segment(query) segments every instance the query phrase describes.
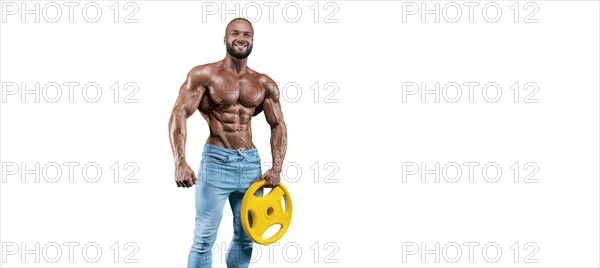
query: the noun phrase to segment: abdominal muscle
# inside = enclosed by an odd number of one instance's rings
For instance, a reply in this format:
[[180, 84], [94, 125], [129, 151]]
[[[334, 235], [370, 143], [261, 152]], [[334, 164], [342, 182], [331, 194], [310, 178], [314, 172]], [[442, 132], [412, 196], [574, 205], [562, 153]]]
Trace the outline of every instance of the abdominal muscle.
[[248, 150], [255, 147], [252, 141], [251, 123], [251, 119], [254, 112], [254, 108], [247, 108], [238, 103], [227, 107], [219, 107], [215, 109], [212, 109], [206, 113], [200, 112], [207, 121], [209, 126], [210, 134], [206, 142], [208, 144], [222, 147], [230, 149], [236, 149], [243, 148]]

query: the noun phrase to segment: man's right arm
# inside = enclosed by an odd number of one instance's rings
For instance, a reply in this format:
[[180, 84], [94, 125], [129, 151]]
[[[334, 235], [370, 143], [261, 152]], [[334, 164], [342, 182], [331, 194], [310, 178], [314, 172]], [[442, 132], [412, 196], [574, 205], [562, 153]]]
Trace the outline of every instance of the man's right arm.
[[190, 187], [196, 183], [196, 177], [195, 173], [189, 166], [186, 161], [185, 156], [186, 130], [186, 121], [197, 110], [204, 95], [210, 74], [208, 67], [200, 66], [194, 68], [189, 72], [186, 80], [181, 87], [169, 121], [169, 136], [175, 162], [175, 179], [178, 187]]

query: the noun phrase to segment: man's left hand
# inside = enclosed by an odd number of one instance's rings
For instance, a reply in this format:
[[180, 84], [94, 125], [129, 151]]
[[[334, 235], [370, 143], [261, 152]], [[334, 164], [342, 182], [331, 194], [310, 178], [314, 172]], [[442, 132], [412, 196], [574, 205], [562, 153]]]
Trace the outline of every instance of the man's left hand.
[[280, 183], [280, 175], [281, 171], [277, 171], [272, 169], [270, 169], [262, 175], [257, 181], [264, 180], [266, 180], [264, 187], [271, 188], [278, 186]]

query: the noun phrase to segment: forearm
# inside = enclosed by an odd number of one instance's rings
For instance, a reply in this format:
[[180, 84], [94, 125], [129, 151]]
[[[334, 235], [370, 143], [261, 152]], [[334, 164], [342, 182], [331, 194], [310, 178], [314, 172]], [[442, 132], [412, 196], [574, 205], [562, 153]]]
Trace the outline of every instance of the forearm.
[[278, 173], [281, 171], [287, 148], [287, 128], [284, 122], [281, 121], [271, 129], [271, 139], [270, 141], [271, 145], [271, 149], [273, 164], [273, 170]]
[[186, 129], [186, 123], [185, 125], [186, 117], [183, 115], [179, 115], [174, 113], [171, 117], [169, 121], [169, 134], [171, 146], [173, 153], [175, 166], [178, 167], [183, 164], [187, 164], [185, 158]]

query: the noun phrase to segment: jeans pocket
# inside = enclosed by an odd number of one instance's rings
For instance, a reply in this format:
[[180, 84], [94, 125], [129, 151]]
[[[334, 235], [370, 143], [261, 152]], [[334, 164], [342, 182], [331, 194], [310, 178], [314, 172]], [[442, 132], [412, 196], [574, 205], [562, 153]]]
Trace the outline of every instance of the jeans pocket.
[[214, 162], [220, 163], [229, 162], [230, 158], [230, 157], [226, 155], [222, 155], [211, 153], [205, 153], [202, 160], [207, 162], [211, 162], [216, 163]]

